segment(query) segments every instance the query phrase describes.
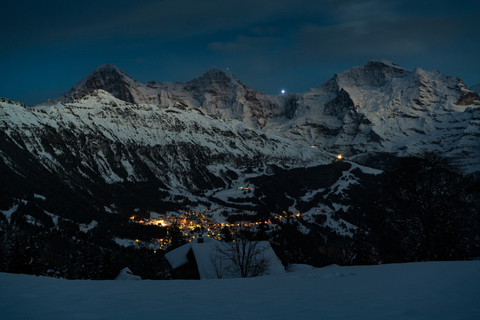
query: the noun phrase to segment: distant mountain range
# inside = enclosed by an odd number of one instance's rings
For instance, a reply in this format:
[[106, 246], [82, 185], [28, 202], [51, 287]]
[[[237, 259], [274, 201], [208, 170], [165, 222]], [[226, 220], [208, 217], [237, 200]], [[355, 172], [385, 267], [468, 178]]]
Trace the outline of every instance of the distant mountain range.
[[152, 104], [163, 108], [181, 104], [191, 108], [198, 108], [209, 115], [223, 119], [235, 119], [262, 131], [318, 147], [331, 153], [340, 153], [362, 162], [372, 154], [387, 153], [398, 155], [416, 154], [429, 150], [435, 150], [452, 159], [465, 173], [480, 171], [480, 150], [478, 141], [480, 136], [480, 97], [475, 91], [470, 89], [458, 78], [448, 77], [435, 70], [428, 71], [421, 69], [407, 70], [390, 61], [369, 61], [365, 66], [352, 68], [335, 76], [319, 87], [297, 94], [266, 95], [241, 82], [232, 73], [213, 67], [203, 75], [185, 83], [175, 82], [149, 82], [145, 84], [138, 82], [114, 65], [110, 64], [99, 66], [73, 87], [70, 91], [55, 99], [44, 102], [36, 108], [73, 102], [100, 89], [123, 101], [136, 104]]

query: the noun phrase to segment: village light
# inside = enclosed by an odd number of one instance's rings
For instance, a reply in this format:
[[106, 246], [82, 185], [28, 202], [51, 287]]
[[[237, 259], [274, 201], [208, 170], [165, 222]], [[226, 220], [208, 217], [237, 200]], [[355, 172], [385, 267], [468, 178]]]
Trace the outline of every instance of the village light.
[[340, 154], [338, 154], [337, 157], [338, 160], [342, 160], [343, 156]]

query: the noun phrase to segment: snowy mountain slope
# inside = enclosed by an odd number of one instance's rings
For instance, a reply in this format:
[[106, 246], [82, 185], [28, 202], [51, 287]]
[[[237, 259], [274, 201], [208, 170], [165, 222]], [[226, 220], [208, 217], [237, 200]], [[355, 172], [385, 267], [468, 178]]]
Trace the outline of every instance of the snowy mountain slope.
[[65, 315], [77, 319], [99, 318], [104, 319], [157, 319], [161, 316], [172, 319], [289, 319], [454, 319], [464, 320], [477, 318], [480, 311], [479, 301], [479, 261], [458, 262], [436, 262], [343, 267], [333, 266], [314, 268], [304, 265], [292, 266], [293, 271], [279, 276], [268, 276], [250, 279], [207, 280], [197, 281], [101, 281], [56, 279], [45, 277], [0, 273], [0, 308], [5, 319], [64, 319]]
[[212, 118], [199, 109], [191, 108], [180, 104], [167, 108], [161, 108], [155, 105], [134, 105], [118, 99], [103, 90], [97, 90], [75, 102], [44, 107], [28, 108], [3, 101], [0, 105], [0, 118], [3, 130], [7, 137], [39, 159], [46, 169], [60, 173], [66, 178], [95, 181], [100, 177], [104, 183], [143, 182], [154, 180], [171, 189], [207, 189], [224, 186], [242, 170], [249, 168], [262, 170], [269, 165], [306, 166], [331, 162], [332, 157], [326, 153], [286, 139], [266, 134], [235, 120], [221, 120]]

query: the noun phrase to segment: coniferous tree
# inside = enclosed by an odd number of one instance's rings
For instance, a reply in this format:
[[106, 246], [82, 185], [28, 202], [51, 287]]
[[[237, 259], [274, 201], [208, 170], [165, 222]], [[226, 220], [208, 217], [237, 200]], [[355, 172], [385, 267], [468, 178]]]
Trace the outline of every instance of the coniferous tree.
[[31, 259], [30, 255], [28, 253], [28, 247], [26, 239], [19, 237], [14, 237], [11, 243], [9, 248], [8, 265], [8, 271], [13, 273], [26, 274], [31, 274], [32, 272], [30, 265]]
[[466, 185], [462, 176], [454, 172], [449, 166], [445, 159], [433, 152], [428, 152], [417, 158], [403, 158], [389, 176], [389, 183], [386, 195], [389, 200], [388, 211], [387, 215], [393, 229], [399, 232], [403, 238], [403, 243], [408, 253], [408, 260], [422, 261], [427, 260], [449, 260], [462, 258], [466, 257], [464, 237], [465, 222], [470, 214], [470, 208], [466, 196], [465, 189]]
[[363, 228], [357, 228], [353, 236], [353, 240], [351, 245], [349, 263], [353, 265], [366, 265], [377, 264], [379, 261], [379, 257], [376, 249], [371, 243], [371, 242]]

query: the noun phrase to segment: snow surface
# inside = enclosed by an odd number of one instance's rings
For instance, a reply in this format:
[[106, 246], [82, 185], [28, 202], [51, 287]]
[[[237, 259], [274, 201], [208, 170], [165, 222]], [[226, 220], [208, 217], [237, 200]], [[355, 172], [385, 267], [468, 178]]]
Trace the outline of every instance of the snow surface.
[[480, 319], [480, 261], [463, 261], [459, 262], [437, 262], [344, 267], [334, 266], [317, 269], [295, 265], [292, 272], [282, 275], [245, 279], [189, 281], [105, 281], [69, 280], [13, 274], [0, 273], [0, 314], [2, 319], [215, 319], [365, 319], [373, 320], [420, 319]]
[[114, 279], [117, 280], [141, 280], [141, 277], [133, 274], [131, 270], [127, 267], [123, 268], [125, 269], [122, 269], [118, 276]]
[[9, 210], [0, 210], [0, 214], [1, 212], [6, 217], [9, 222], [10, 222], [11, 216], [13, 213], [17, 211], [18, 207], [18, 205], [16, 205], [12, 206]]
[[98, 224], [99, 223], [95, 220], [92, 220], [89, 224], [81, 225], [79, 227], [80, 230], [86, 232], [87, 232], [92, 229], [96, 227]]

